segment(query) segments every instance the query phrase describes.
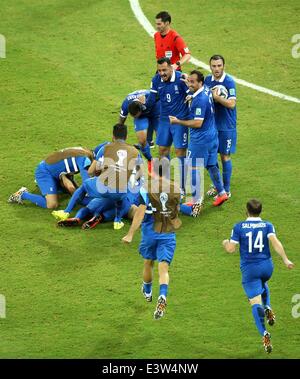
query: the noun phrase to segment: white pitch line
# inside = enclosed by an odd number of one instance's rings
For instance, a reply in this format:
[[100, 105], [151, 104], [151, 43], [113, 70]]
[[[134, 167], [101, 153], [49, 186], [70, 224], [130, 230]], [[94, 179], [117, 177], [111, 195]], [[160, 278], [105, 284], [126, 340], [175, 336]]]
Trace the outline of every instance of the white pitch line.
[[[284, 100], [293, 102], [300, 103], [300, 99], [295, 97], [289, 96], [266, 88], [246, 81], [242, 79], [236, 78], [235, 76], [231, 75], [234, 80], [239, 84], [270, 95], [277, 97]], [[131, 8], [134, 14], [138, 21], [152, 38], [155, 32], [155, 30], [149, 21], [146, 17], [141, 8], [138, 0], [129, 0]], [[190, 62], [194, 65], [202, 68], [210, 72], [210, 67], [206, 64], [191, 56]]]

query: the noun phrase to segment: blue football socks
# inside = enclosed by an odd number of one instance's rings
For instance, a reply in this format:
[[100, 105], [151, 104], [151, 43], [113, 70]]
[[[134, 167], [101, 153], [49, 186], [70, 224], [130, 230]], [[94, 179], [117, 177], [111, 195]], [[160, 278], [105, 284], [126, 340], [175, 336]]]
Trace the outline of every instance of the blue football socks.
[[193, 199], [193, 203], [195, 203], [201, 196], [201, 179], [200, 175], [199, 168], [192, 168], [191, 171], [191, 192]]
[[224, 189], [220, 173], [219, 169], [217, 165], [213, 166], [208, 166], [207, 168], [214, 186], [217, 190], [218, 194], [220, 194], [224, 193]]
[[43, 208], [47, 208], [47, 205], [46, 198], [41, 195], [32, 194], [28, 192], [24, 192], [21, 196], [22, 201], [23, 200], [27, 200], [33, 203], [38, 206]]
[[262, 294], [262, 300], [265, 307], [270, 307], [271, 309], [270, 302], [270, 291], [267, 283], [265, 281], [264, 286], [264, 290]]
[[232, 163], [231, 158], [230, 160], [224, 161], [222, 161], [223, 171], [223, 178], [224, 188], [226, 192], [230, 192], [230, 183], [232, 172]]
[[90, 216], [91, 216], [91, 212], [90, 211], [87, 207], [84, 207], [82, 208], [76, 213], [75, 218], [80, 218], [78, 219], [83, 220]]
[[164, 296], [166, 299], [168, 290], [168, 285], [166, 284], [162, 284], [161, 283], [160, 288], [159, 296]]
[[180, 204], [180, 212], [186, 215], [191, 216], [192, 212], [192, 206], [190, 205], [184, 204]]
[[142, 147], [140, 144], [141, 151], [142, 153], [149, 162], [152, 158], [152, 156], [150, 150], [150, 146], [148, 142], [147, 142], [145, 146], [146, 147]]
[[147, 282], [149, 283], [143, 282], [143, 287], [144, 291], [146, 294], [150, 294], [152, 291], [152, 282]]
[[264, 320], [265, 315], [264, 312], [264, 308], [259, 304], [256, 304], [252, 305], [252, 312], [255, 322], [257, 328], [260, 334], [263, 336], [265, 331], [266, 331]]
[[185, 189], [186, 181], [186, 174], [187, 170], [186, 157], [184, 156], [180, 157], [178, 157], [179, 163], [180, 182], [180, 187], [183, 191]]

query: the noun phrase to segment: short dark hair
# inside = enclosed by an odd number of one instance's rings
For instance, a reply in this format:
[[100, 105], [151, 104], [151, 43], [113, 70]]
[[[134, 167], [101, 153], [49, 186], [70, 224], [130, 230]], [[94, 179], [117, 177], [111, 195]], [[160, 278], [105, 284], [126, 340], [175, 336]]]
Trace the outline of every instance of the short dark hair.
[[196, 75], [197, 77], [197, 81], [200, 82], [204, 83], [204, 76], [201, 72], [197, 70], [194, 70], [190, 72], [190, 75]]
[[170, 67], [171, 63], [171, 62], [169, 58], [165, 57], [162, 57], [157, 60], [157, 64], [160, 64], [167, 63]]
[[214, 55], [210, 58], [209, 64], [210, 63], [211, 63], [212, 60], [217, 60], [221, 59], [223, 61], [223, 65], [225, 65], [225, 60], [223, 56], [218, 54]]
[[131, 116], [135, 117], [139, 112], [142, 112], [143, 108], [142, 109], [142, 105], [140, 101], [134, 101], [130, 103], [128, 107], [128, 110]]
[[163, 23], [164, 22], [168, 22], [171, 23], [171, 15], [166, 11], [162, 11], [158, 13], [155, 18], [157, 19], [161, 19]]
[[115, 124], [113, 128], [113, 136], [117, 139], [119, 139], [126, 140], [127, 136], [127, 126], [124, 124]]
[[248, 211], [249, 215], [254, 216], [259, 216], [262, 210], [262, 203], [257, 199], [252, 199], [248, 201], [246, 206]]

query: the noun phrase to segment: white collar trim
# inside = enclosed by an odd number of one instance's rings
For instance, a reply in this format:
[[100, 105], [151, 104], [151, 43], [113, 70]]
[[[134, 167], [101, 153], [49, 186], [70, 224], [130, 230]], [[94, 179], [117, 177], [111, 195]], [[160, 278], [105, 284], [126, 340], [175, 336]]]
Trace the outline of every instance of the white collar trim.
[[216, 78], [212, 75], [211, 81], [215, 81], [220, 82], [220, 83], [224, 81], [226, 74], [224, 71], [223, 74], [219, 80], [215, 79]]
[[193, 98], [197, 96], [199, 94], [204, 90], [204, 84], [202, 87], [195, 92], [192, 96]]
[[263, 220], [259, 217], [249, 217], [245, 220], [248, 221], [261, 221]]

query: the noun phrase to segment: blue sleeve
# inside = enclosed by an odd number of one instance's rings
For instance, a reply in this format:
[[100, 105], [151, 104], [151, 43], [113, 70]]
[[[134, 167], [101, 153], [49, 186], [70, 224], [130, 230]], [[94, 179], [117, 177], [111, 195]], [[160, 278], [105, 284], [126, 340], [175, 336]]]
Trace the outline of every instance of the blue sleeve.
[[240, 229], [239, 224], [236, 224], [232, 230], [231, 236], [230, 238], [230, 242], [239, 243], [240, 243]]
[[105, 141], [107, 142], [104, 142], [96, 146], [93, 151], [94, 151], [95, 157], [96, 157], [99, 150], [105, 145], [109, 143], [110, 142]]
[[98, 161], [104, 156], [105, 146], [102, 146], [98, 152], [96, 156], [96, 160]]
[[127, 99], [127, 97], [123, 102], [121, 106], [120, 115], [120, 117], [126, 118], [128, 115], [128, 107], [129, 103]]
[[72, 213], [71, 212], [77, 203], [78, 202], [82, 201], [86, 194], [86, 191], [83, 185], [82, 185], [74, 192], [65, 210], [64, 211], [68, 213]]
[[91, 177], [89, 175], [87, 169], [83, 168], [85, 169], [81, 169], [80, 172], [80, 174], [82, 179], [82, 183], [83, 182]]
[[157, 75], [155, 76], [154, 76], [152, 80], [151, 85], [150, 93], [146, 101], [145, 105], [146, 109], [151, 109], [154, 105], [157, 100], [158, 92], [158, 79]]
[[274, 224], [268, 223], [267, 224], [267, 235], [268, 239], [271, 235], [276, 235], [275, 229], [273, 225]]
[[234, 80], [232, 78], [228, 78], [227, 82], [226, 83], [226, 87], [228, 91], [228, 99], [233, 98], [233, 99], [236, 98], [236, 86]]
[[142, 204], [148, 206], [149, 204], [149, 198], [148, 193], [144, 187], [141, 187], [140, 192], [140, 196], [139, 200], [140, 204]]
[[190, 112], [191, 119], [198, 119], [202, 120], [205, 118], [206, 108], [207, 110], [208, 101], [205, 101], [205, 98], [201, 99], [203, 100], [196, 100], [196, 101], [193, 105], [193, 101], [192, 104]]
[[79, 159], [76, 159], [78, 164], [79, 171], [83, 182], [87, 179], [89, 178], [88, 172], [87, 170], [90, 165], [91, 165], [91, 161], [89, 158], [79, 157]]
[[83, 167], [84, 169], [88, 168], [91, 164], [91, 160], [89, 158], [85, 158], [85, 160], [83, 162]]

